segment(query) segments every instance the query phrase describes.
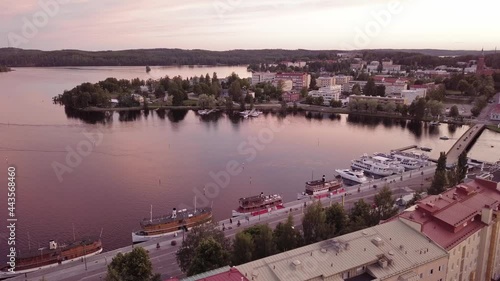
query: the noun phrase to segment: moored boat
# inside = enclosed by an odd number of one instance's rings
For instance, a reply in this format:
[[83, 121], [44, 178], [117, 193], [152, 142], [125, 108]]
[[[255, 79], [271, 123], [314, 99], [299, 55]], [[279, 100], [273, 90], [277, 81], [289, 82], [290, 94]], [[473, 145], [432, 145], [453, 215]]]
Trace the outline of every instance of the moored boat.
[[172, 214], [153, 218], [151, 214], [151, 219], [145, 219], [140, 222], [141, 230], [132, 233], [132, 242], [137, 243], [147, 241], [168, 235], [177, 231], [187, 231], [193, 227], [206, 223], [212, 222], [212, 210], [209, 206], [205, 208], [196, 208], [191, 210], [185, 209], [179, 210], [173, 209]]
[[345, 192], [342, 182], [337, 180], [326, 180], [324, 176], [322, 180], [314, 180], [306, 182], [305, 187], [305, 191], [297, 195], [297, 200], [308, 198], [312, 198], [319, 199], [340, 193]]
[[281, 209], [284, 208], [282, 198], [279, 194], [265, 195], [262, 191], [260, 195], [241, 198], [239, 200], [239, 205], [238, 209], [232, 211], [232, 216], [234, 217], [246, 215], [254, 216], [259, 215], [270, 212], [273, 210]]
[[359, 184], [367, 182], [368, 180], [363, 171], [359, 170], [345, 169], [336, 169], [335, 171], [345, 180], [346, 180]]
[[103, 249], [100, 238], [98, 239], [85, 239], [77, 241], [59, 244], [53, 240], [49, 241], [49, 247], [42, 247], [36, 250], [31, 251], [27, 253], [20, 253], [15, 257], [14, 270], [7, 262], [7, 266], [2, 267], [0, 277], [10, 277], [52, 267], [89, 257], [101, 253]]
[[443, 140], [449, 140], [449, 137], [447, 136], [441, 136], [440, 139]]

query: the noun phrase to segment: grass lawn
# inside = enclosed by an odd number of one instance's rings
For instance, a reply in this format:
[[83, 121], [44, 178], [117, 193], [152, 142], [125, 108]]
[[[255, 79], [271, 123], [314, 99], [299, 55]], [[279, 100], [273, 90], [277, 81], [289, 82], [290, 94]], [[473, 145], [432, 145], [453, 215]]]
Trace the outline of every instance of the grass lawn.
[[462, 92], [460, 91], [450, 90], [446, 90], [445, 95], [462, 95]]
[[498, 126], [494, 125], [487, 125], [487, 128], [498, 133], [500, 133], [500, 128]]
[[183, 103], [184, 106], [197, 106], [197, 101], [195, 100], [184, 100]]

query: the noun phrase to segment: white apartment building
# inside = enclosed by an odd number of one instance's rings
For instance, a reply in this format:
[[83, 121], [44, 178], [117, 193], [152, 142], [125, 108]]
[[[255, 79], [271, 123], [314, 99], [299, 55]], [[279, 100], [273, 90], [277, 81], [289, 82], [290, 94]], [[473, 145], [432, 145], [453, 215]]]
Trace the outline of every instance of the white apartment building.
[[406, 104], [411, 104], [415, 99], [420, 98], [425, 98], [426, 94], [426, 89], [425, 89], [421, 88], [423, 89], [406, 90], [402, 90], [401, 93], [401, 97], [405, 99]]
[[330, 105], [330, 102], [333, 100], [337, 101], [340, 100], [341, 89], [342, 89], [340, 85], [332, 85], [334, 86], [327, 87], [323, 87], [318, 90], [312, 91], [309, 92], [309, 95], [314, 98], [321, 97], [323, 97], [324, 103], [324, 105]]
[[255, 85], [259, 83], [269, 82], [273, 82], [274, 79], [276, 75], [276, 73], [266, 72], [255, 72], [253, 73], [252, 74], [252, 85]]

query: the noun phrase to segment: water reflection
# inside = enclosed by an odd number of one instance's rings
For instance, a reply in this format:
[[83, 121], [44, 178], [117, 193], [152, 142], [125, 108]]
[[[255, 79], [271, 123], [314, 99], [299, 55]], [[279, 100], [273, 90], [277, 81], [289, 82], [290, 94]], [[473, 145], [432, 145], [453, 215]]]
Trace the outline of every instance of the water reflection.
[[91, 124], [104, 124], [112, 121], [112, 114], [108, 112], [86, 112], [73, 109], [69, 108], [70, 107], [65, 107], [65, 113], [68, 119], [77, 119], [81, 120], [86, 123]]
[[222, 111], [218, 111], [207, 115], [199, 115], [200, 118], [203, 122], [212, 123], [219, 121], [219, 119], [223, 117], [223, 115], [224, 115]]
[[118, 112], [119, 116], [119, 121], [124, 122], [129, 122], [133, 121], [140, 120], [142, 115], [141, 112], [141, 110], [131, 110], [127, 111], [120, 111]]
[[170, 121], [174, 123], [178, 123], [184, 120], [189, 110], [179, 109], [180, 110], [175, 109], [177, 110], [169, 110], [168, 114], [167, 112], [167, 117], [169, 120]]
[[164, 120], [166, 116], [166, 110], [164, 109], [159, 109], [155, 111], [157, 112], [156, 113], [158, 117], [162, 120]]
[[423, 123], [419, 121], [414, 120], [410, 120], [407, 124], [407, 129], [408, 127], [409, 131], [415, 135], [417, 139], [420, 139], [422, 137], [423, 129]]
[[457, 125], [453, 124], [448, 124], [448, 132], [452, 135], [454, 135], [457, 129]]

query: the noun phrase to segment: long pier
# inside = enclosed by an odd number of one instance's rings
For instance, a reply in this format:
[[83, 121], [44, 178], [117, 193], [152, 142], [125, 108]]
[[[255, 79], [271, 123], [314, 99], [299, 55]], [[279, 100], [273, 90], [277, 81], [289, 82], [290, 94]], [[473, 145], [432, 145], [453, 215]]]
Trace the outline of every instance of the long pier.
[[[347, 187], [345, 192], [320, 199], [308, 198], [285, 203], [285, 208], [273, 211], [261, 215], [249, 217], [244, 216], [223, 220], [216, 223], [217, 227], [224, 230], [226, 237], [232, 237], [238, 232], [247, 227], [261, 223], [266, 223], [272, 227], [286, 220], [289, 213], [293, 216], [296, 226], [300, 226], [305, 206], [309, 205], [318, 200], [326, 207], [333, 202], [343, 202], [351, 204], [360, 199], [368, 199], [373, 197], [383, 185], [388, 185], [397, 197], [408, 194], [414, 190], [419, 190], [423, 187], [425, 179], [432, 176], [435, 171], [435, 164], [430, 166], [379, 179], [375, 179], [363, 184]], [[81, 280], [91, 281], [104, 280], [107, 272], [107, 266], [116, 254], [130, 252], [134, 246], [128, 246], [103, 253], [83, 260], [57, 266], [53, 268], [40, 270], [7, 280], [32, 281], [39, 281], [43, 276], [47, 280], [53, 281], [58, 280], [70, 281]], [[153, 271], [161, 274], [163, 279], [175, 276], [183, 276], [177, 263], [175, 254], [181, 244], [184, 232], [177, 235], [171, 235], [135, 245], [145, 248], [149, 253], [150, 259], [153, 265]], [[177, 242], [175, 246], [171, 245], [172, 240]], [[155, 247], [159, 242], [160, 248]]]
[[447, 154], [447, 164], [452, 165], [456, 164], [461, 153], [470, 149], [470, 148], [485, 129], [485, 124], [477, 124], [467, 130], [456, 142], [450, 149]]

